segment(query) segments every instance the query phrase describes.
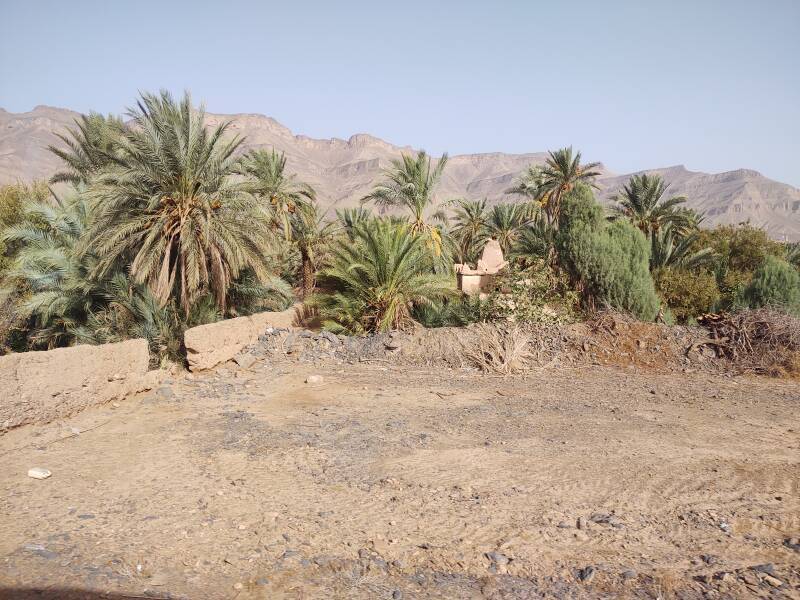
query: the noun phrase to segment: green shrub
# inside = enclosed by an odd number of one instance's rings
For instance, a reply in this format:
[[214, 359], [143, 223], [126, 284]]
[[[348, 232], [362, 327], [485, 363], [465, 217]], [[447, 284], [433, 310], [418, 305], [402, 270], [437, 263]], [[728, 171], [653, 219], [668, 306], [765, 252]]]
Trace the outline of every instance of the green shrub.
[[[28, 184], [20, 183], [0, 186], [0, 236], [8, 228], [18, 225], [24, 220], [25, 206], [28, 202], [43, 202], [47, 200], [50, 194], [47, 184], [41, 181]], [[12, 241], [5, 241], [0, 238], [0, 279], [10, 265], [14, 254], [19, 249], [19, 244]]]
[[462, 327], [473, 323], [490, 321], [490, 313], [488, 301], [476, 296], [464, 296], [460, 298], [455, 298], [442, 302], [435, 302], [415, 305], [412, 312], [412, 318], [427, 328], [450, 327]]
[[515, 322], [542, 323], [558, 323], [576, 321], [579, 304], [579, 294], [570, 287], [568, 279], [565, 274], [558, 274], [544, 259], [534, 260], [531, 266], [523, 270], [509, 270], [502, 273], [495, 279], [494, 289], [486, 300], [487, 320], [505, 320]]
[[606, 307], [627, 311], [644, 320], [653, 320], [657, 315], [660, 304], [649, 269], [649, 245], [644, 235], [630, 223], [620, 220], [609, 223], [605, 218], [602, 207], [596, 202], [590, 189], [585, 186], [579, 186], [564, 198], [556, 243], [560, 265], [567, 271], [576, 287], [581, 292], [584, 305], [590, 309]]
[[767, 256], [784, 257], [785, 250], [782, 244], [769, 238], [765, 231], [748, 223], [744, 223], [737, 225], [722, 225], [709, 230], [700, 230], [694, 244], [695, 251], [709, 246], [718, 258], [718, 262], [726, 268], [737, 271], [753, 272], [763, 263]]
[[677, 268], [665, 268], [657, 270], [653, 274], [658, 291], [670, 309], [675, 319], [682, 323], [688, 323], [696, 317], [713, 310], [719, 301], [720, 293], [715, 276], [707, 271], [693, 271]]
[[793, 314], [800, 314], [800, 273], [791, 265], [785, 261], [772, 256], [767, 256], [763, 263], [755, 272], [750, 282], [742, 291], [736, 304], [741, 307], [758, 308], [766, 306], [782, 308]]

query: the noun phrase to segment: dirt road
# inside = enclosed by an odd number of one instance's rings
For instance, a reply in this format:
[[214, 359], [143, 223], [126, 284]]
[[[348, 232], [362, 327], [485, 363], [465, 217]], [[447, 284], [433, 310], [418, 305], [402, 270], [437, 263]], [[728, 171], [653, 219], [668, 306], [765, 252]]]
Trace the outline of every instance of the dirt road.
[[[201, 598], [296, 598], [743, 597], [800, 597], [800, 455], [800, 389], [797, 383], [700, 375], [652, 375], [601, 367], [534, 371], [525, 376], [497, 378], [456, 370], [408, 370], [388, 363], [303, 365], [260, 360], [246, 370], [230, 365], [202, 375], [173, 378], [160, 389], [44, 427], [24, 427], [0, 438], [0, 596], [40, 598], [101, 597], [76, 590], [111, 592], [110, 597]], [[36, 481], [25, 474], [34, 465], [52, 470], [52, 478]], [[310, 373], [323, 376], [321, 384], [304, 383]], [[39, 596], [23, 589], [51, 590]]]

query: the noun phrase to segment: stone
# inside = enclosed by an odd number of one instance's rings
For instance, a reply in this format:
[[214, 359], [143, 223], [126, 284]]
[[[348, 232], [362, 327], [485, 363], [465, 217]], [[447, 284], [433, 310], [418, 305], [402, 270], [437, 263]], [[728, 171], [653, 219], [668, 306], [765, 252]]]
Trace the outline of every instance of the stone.
[[628, 570], [624, 570], [621, 574], [623, 578], [627, 580], [631, 579], [635, 579], [638, 575], [638, 574], [635, 570], [631, 569], [626, 569]]
[[334, 334], [328, 331], [321, 331], [318, 338], [327, 340], [334, 344], [339, 344], [343, 341]]
[[576, 525], [579, 530], [585, 530], [589, 529], [589, 524], [587, 520], [583, 517], [579, 517], [577, 520]]
[[49, 470], [44, 468], [39, 467], [35, 467], [28, 470], [28, 476], [35, 479], [44, 479], [48, 478], [53, 474]]
[[248, 369], [250, 367], [256, 362], [256, 358], [251, 354], [247, 353], [243, 353], [235, 356], [233, 360], [238, 366], [244, 369]]
[[594, 523], [601, 524], [609, 525], [615, 528], [622, 528], [625, 526], [622, 522], [617, 516], [613, 514], [603, 513], [593, 513], [589, 520]]
[[558, 528], [565, 529], [571, 528], [571, 525], [564, 521], [560, 521], [557, 526]]
[[774, 587], [780, 587], [784, 584], [783, 583], [782, 581], [770, 575], [764, 575], [763, 580], [771, 586]]
[[494, 551], [486, 554], [487, 558], [494, 563], [500, 565], [506, 565], [511, 561], [508, 557], [501, 553]]
[[578, 577], [581, 582], [588, 583], [594, 578], [596, 572], [595, 568], [591, 566], [587, 566], [579, 571]]
[[33, 543], [23, 545], [24, 550], [33, 554], [40, 557], [50, 560], [60, 557], [58, 553], [50, 550], [41, 544]]
[[243, 585], [241, 582], [238, 582], [234, 584], [233, 588], [236, 590], [242, 590], [244, 586]]
[[324, 380], [322, 376], [320, 375], [311, 375], [306, 378], [305, 383], [312, 385], [317, 385], [322, 384]]
[[794, 538], [788, 538], [784, 541], [784, 545], [789, 548], [795, 551], [800, 552], [800, 538], [792, 537]]
[[393, 600], [401, 600], [403, 597], [403, 593], [399, 590], [395, 590], [392, 592], [392, 596]]
[[751, 569], [757, 572], [765, 573], [770, 575], [774, 575], [775, 568], [773, 563], [764, 563], [766, 564], [761, 564], [751, 567]]

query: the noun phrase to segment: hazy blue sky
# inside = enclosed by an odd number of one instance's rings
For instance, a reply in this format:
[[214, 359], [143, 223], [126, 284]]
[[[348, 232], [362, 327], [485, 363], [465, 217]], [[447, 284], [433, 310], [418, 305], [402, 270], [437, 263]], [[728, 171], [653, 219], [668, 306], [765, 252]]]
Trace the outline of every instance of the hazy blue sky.
[[19, 113], [42, 103], [84, 111], [120, 112], [134, 101], [138, 90], [188, 89], [213, 112], [258, 112], [274, 117], [296, 132], [318, 137], [345, 137], [364, 131], [396, 143], [451, 153], [540, 151], [571, 144], [582, 150], [586, 159], [600, 160], [617, 173], [681, 163], [694, 170], [721, 171], [744, 167], [757, 169], [770, 177], [800, 186], [800, 0], [658, 0], [541, 2], [461, 1], [280, 2], [229, 0], [222, 2], [1, 0], [0, 13], [4, 24], [0, 42], [0, 107]]

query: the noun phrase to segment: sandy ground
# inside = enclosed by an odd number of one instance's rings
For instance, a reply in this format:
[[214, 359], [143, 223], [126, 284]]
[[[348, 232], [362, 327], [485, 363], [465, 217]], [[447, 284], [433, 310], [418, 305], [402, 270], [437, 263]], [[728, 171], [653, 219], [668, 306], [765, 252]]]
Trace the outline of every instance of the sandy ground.
[[[677, 597], [681, 598], [800, 597], [800, 492], [800, 386], [793, 382], [700, 375], [657, 375], [603, 367], [549, 369], [504, 379], [455, 370], [408, 370], [388, 363], [297, 365], [286, 361], [257, 362], [247, 371], [231, 364], [203, 375], [175, 377], [159, 389], [46, 426], [17, 428], [0, 439], [0, 596], [11, 598], [512, 598]], [[34, 481], [25, 474], [34, 465], [52, 470], [52, 478]], [[325, 377], [320, 385], [304, 383], [310, 373]]]

